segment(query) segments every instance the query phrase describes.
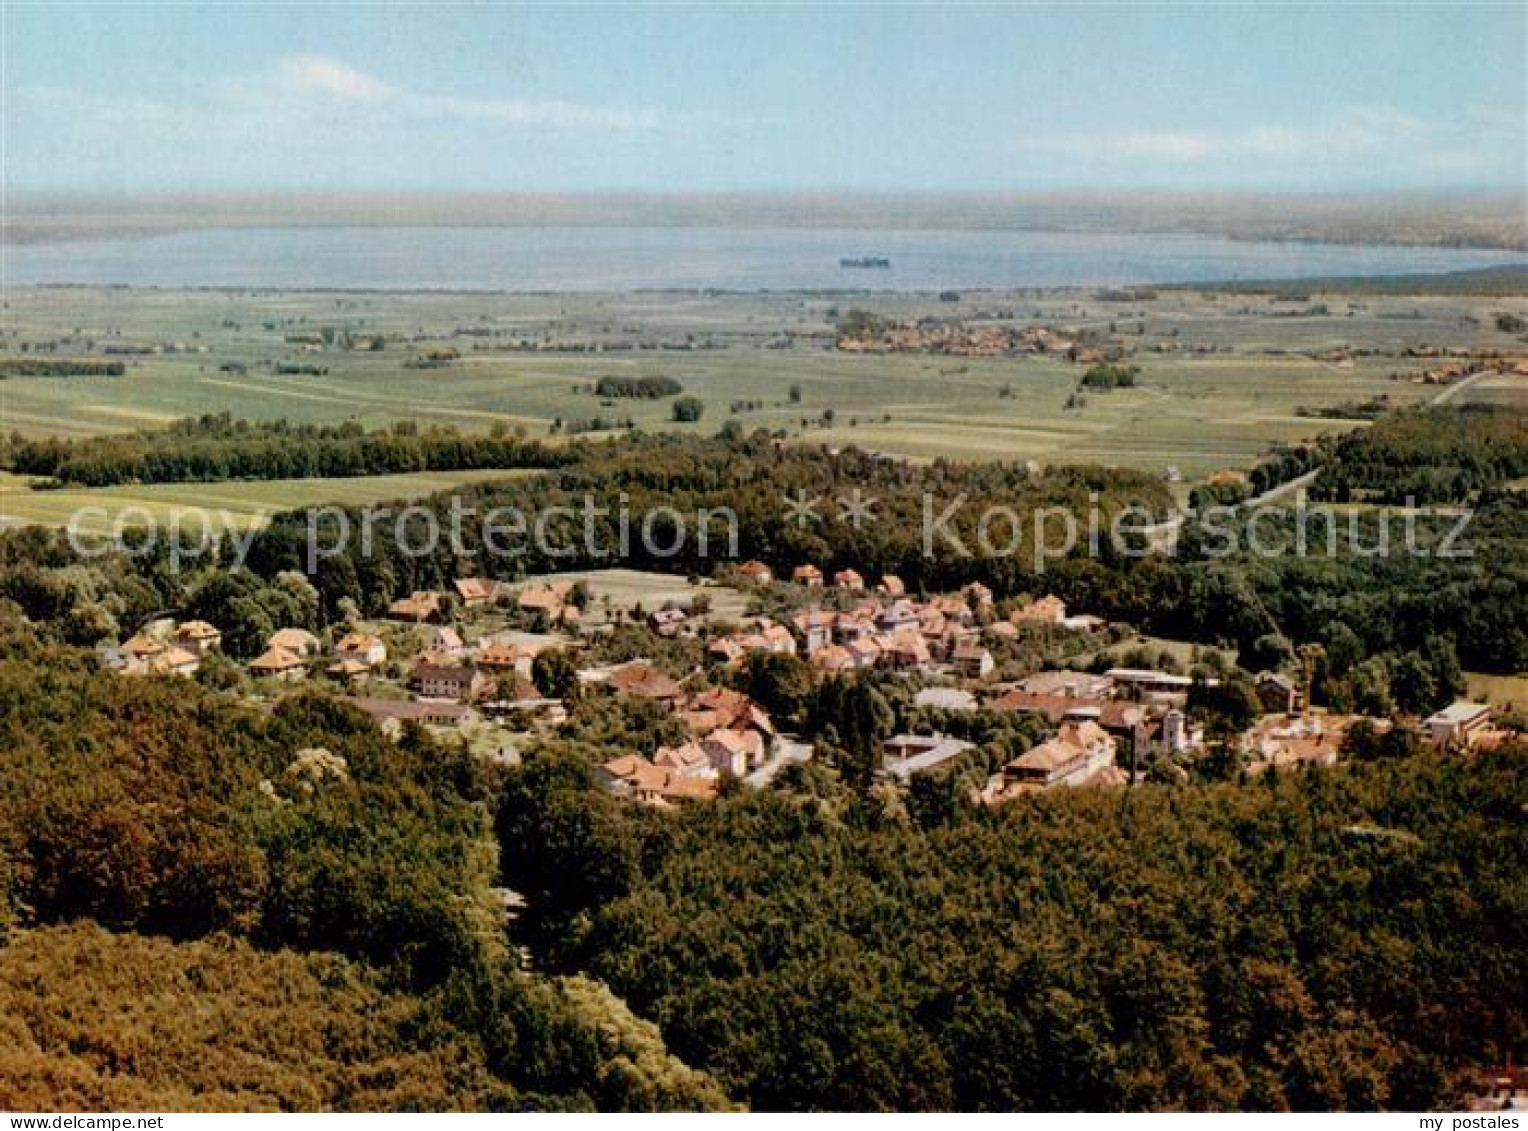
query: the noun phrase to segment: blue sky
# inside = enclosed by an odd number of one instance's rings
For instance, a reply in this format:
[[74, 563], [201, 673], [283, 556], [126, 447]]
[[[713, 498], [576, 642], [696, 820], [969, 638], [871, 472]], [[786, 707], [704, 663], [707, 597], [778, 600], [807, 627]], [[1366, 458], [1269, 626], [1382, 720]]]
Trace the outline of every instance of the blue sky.
[[1528, 5], [1150, 6], [525, 7], [489, 6], [24, 5], [3, 6], [5, 184], [12, 189], [153, 190], [897, 190], [1522, 188], [1526, 178]]

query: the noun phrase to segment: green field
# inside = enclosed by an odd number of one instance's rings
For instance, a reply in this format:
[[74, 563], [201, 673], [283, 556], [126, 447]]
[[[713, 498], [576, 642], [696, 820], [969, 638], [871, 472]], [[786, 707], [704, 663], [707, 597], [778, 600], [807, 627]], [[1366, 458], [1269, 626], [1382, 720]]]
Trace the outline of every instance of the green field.
[[243, 482], [163, 484], [92, 489], [36, 490], [24, 478], [0, 472], [0, 525], [31, 524], [66, 526], [73, 520], [76, 529], [88, 533], [109, 533], [120, 518], [125, 524], [144, 523], [146, 513], [157, 525], [185, 520], [196, 525], [204, 511], [218, 529], [247, 529], [264, 525], [271, 516], [284, 510], [327, 503], [357, 506], [420, 498], [463, 484], [509, 479], [532, 473], [508, 470], [400, 474], [350, 478], [322, 478]]
[[[371, 428], [404, 419], [481, 431], [498, 422], [544, 436], [556, 420], [631, 419], [641, 428], [714, 431], [729, 421], [781, 430], [800, 442], [860, 446], [909, 456], [1109, 463], [1160, 471], [1174, 465], [1188, 478], [1248, 463], [1271, 444], [1310, 438], [1354, 423], [1300, 416], [1297, 409], [1329, 408], [1387, 394], [1396, 404], [1415, 403], [1439, 392], [1406, 379], [1437, 363], [1401, 356], [1408, 346], [1486, 346], [1520, 354], [1526, 347], [1492, 325], [1497, 311], [1528, 313], [1528, 298], [1313, 296], [1305, 307], [1271, 297], [1168, 292], [1147, 301], [1103, 302], [1084, 292], [971, 293], [950, 304], [915, 295], [557, 295], [329, 293], [18, 288], [6, 292], [0, 356], [100, 357], [125, 345], [163, 351], [128, 358], [121, 378], [15, 378], [0, 382], [0, 426], [30, 435], [78, 435], [154, 426], [191, 413], [226, 411], [241, 418], [325, 422], [355, 420]], [[973, 359], [928, 355], [850, 355], [832, 349], [834, 317], [854, 305], [902, 320], [932, 315], [1094, 331], [1128, 347], [1142, 371], [1139, 388], [1088, 394], [1082, 407], [1066, 407], [1083, 367], [1054, 356]], [[707, 406], [699, 424], [674, 425], [670, 400], [600, 400], [587, 389], [604, 375], [667, 375]], [[1458, 400], [1528, 403], [1528, 377], [1493, 377], [1462, 390]], [[369, 352], [288, 340], [328, 328], [387, 337], [385, 350]], [[410, 366], [423, 350], [456, 348], [461, 359], [434, 370]], [[1356, 354], [1341, 365], [1316, 357], [1340, 346]], [[277, 365], [317, 366], [322, 375], [278, 374]]]

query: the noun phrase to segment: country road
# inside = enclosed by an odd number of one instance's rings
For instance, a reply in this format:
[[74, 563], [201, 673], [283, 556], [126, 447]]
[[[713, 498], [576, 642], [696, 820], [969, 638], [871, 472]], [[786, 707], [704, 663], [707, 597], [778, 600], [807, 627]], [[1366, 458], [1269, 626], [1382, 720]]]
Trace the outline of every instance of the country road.
[[1457, 394], [1473, 385], [1485, 377], [1496, 375], [1492, 370], [1483, 370], [1447, 386], [1427, 402], [1430, 407], [1437, 407], [1450, 402]]
[[[1233, 509], [1244, 510], [1268, 504], [1309, 486], [1319, 475], [1323, 468], [1319, 467], [1286, 482], [1274, 486], [1255, 496], [1251, 497], [1236, 505]], [[1189, 516], [1188, 512], [1181, 512], [1161, 522], [1141, 529], [1154, 549], [1163, 550], [1169, 548]]]

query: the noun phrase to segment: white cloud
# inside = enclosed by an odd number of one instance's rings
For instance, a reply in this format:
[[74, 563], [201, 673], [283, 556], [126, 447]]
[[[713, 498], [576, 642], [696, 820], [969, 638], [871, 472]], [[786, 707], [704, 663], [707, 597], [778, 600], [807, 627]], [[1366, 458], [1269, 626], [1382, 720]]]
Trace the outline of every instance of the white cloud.
[[385, 84], [336, 60], [318, 55], [291, 56], [281, 61], [278, 70], [284, 80], [298, 87], [343, 98], [375, 101], [387, 97], [391, 92]]
[[1469, 113], [1449, 120], [1427, 120], [1389, 106], [1355, 106], [1319, 120], [1297, 124], [1262, 124], [1234, 130], [1152, 130], [1088, 133], [1055, 133], [1019, 139], [1017, 151], [1063, 158], [1091, 165], [1154, 163], [1161, 168], [1190, 170], [1240, 163], [1266, 170], [1370, 164], [1393, 168], [1431, 169], [1456, 173], [1477, 172], [1497, 166], [1504, 155], [1522, 154], [1523, 120], [1497, 111]]
[[389, 115], [406, 118], [481, 122], [515, 128], [546, 128], [571, 131], [652, 129], [661, 125], [661, 115], [650, 109], [588, 106], [561, 100], [459, 96], [413, 91], [394, 86], [332, 58], [317, 54], [283, 58], [274, 71], [236, 80], [226, 88], [242, 101], [270, 104], [285, 101], [295, 91], [309, 99], [309, 108], [331, 117], [346, 114], [357, 116]]
[[654, 131], [677, 129], [689, 119], [649, 109], [590, 105], [559, 99], [480, 97], [412, 90], [323, 55], [300, 55], [278, 60], [257, 71], [216, 78], [182, 97], [99, 93], [56, 86], [34, 85], [6, 91], [7, 183], [189, 186], [217, 180], [252, 184], [345, 185], [349, 183], [431, 183], [445, 171], [500, 185], [538, 172], [543, 153], [555, 143], [574, 143], [564, 154], [593, 155], [595, 146], [577, 143], [598, 137], [605, 147], [623, 141], [646, 148]]

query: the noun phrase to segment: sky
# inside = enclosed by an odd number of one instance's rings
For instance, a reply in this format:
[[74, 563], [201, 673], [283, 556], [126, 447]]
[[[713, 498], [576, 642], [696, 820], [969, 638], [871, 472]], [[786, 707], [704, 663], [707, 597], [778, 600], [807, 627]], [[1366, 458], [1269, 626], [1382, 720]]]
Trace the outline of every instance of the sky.
[[0, 121], [5, 189], [93, 191], [897, 191], [1522, 189], [1528, 179], [1528, 4], [1110, 5], [570, 6], [319, 4], [30, 4], [4, 0]]

